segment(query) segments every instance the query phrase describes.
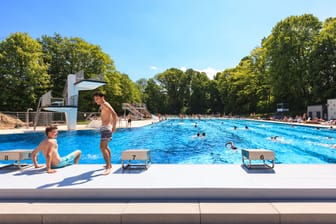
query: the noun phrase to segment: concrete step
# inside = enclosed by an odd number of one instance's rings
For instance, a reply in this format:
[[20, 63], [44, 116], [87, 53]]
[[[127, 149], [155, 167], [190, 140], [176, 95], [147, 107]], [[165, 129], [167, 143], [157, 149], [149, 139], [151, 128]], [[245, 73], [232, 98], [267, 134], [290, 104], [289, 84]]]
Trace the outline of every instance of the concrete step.
[[26, 223], [42, 224], [85, 223], [96, 224], [105, 223], [128, 224], [172, 223], [205, 224], [211, 223], [230, 224], [239, 223], [250, 224], [254, 223], [263, 224], [292, 224], [335, 223], [336, 217], [336, 202], [260, 202], [256, 203], [246, 202], [117, 202], [113, 203], [107, 202], [78, 202], [74, 203], [58, 202], [0, 202], [0, 223], [13, 223], [17, 224]]

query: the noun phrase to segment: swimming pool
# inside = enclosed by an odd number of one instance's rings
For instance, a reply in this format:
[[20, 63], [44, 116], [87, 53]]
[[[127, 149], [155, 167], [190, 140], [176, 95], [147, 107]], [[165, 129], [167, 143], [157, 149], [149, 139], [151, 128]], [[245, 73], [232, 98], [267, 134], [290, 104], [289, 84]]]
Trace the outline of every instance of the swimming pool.
[[[317, 164], [336, 163], [336, 148], [331, 147], [336, 144], [335, 130], [331, 129], [284, 124], [237, 119], [206, 119], [202, 120], [190, 119], [181, 120], [177, 119], [171, 119], [141, 128], [123, 129], [118, 129], [109, 145], [112, 150], [112, 163], [121, 163], [121, 151], [128, 149], [136, 149], [145, 148], [151, 150], [152, 162], [158, 164], [241, 164], [241, 149], [250, 148], [262, 148], [274, 150], [277, 164]], [[99, 148], [100, 135], [98, 130], [81, 130], [79, 131], [60, 131], [58, 136], [59, 152], [64, 155], [76, 149], [81, 149], [83, 154], [79, 163], [90, 164], [103, 164], [104, 161]], [[45, 136], [43, 132], [33, 133], [4, 135], [0, 135], [0, 150], [17, 149], [33, 149]], [[225, 147], [225, 143], [230, 141], [234, 142], [238, 149], [234, 150]], [[205, 137], [197, 137], [196, 133], [205, 133]], [[44, 162], [41, 154], [39, 161]], [[277, 136], [275, 140], [270, 137]]]

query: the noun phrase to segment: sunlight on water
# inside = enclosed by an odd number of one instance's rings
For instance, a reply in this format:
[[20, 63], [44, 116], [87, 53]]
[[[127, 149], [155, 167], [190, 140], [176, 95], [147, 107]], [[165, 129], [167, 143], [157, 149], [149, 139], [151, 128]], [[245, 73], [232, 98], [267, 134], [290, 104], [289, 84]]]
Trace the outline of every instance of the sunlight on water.
[[[185, 120], [173, 119], [140, 128], [126, 129], [119, 129], [113, 136], [113, 140], [108, 143], [112, 151], [112, 163], [121, 163], [120, 157], [123, 150], [130, 149], [151, 149], [152, 163], [167, 164], [241, 164], [241, 149], [258, 148], [275, 150], [276, 163], [291, 164], [323, 164], [336, 162], [336, 142], [335, 130], [323, 128], [307, 127], [295, 125], [233, 119], [221, 120]], [[104, 160], [99, 149], [100, 135], [98, 130], [85, 130], [81, 131], [66, 131], [59, 133], [58, 141], [60, 154], [64, 155], [76, 149], [81, 149], [83, 153], [80, 163], [91, 164], [103, 164]], [[0, 135], [0, 150], [17, 149], [33, 149], [44, 137], [44, 133], [29, 133], [25, 134]], [[238, 149], [232, 150], [224, 145], [229, 141], [233, 142]], [[41, 155], [40, 162], [44, 161]], [[203, 138], [202, 133], [206, 134]]]

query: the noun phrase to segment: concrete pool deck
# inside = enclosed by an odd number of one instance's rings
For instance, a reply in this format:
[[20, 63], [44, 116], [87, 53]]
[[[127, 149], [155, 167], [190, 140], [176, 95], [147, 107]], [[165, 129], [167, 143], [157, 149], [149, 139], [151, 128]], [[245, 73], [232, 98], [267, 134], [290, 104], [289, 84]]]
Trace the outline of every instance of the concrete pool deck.
[[278, 165], [273, 169], [254, 169], [250, 170], [240, 165], [176, 165], [154, 164], [147, 169], [138, 168], [122, 169], [120, 164], [114, 165], [111, 174], [107, 176], [102, 175], [104, 169], [102, 165], [82, 165], [78, 164], [60, 169], [54, 174], [47, 174], [43, 168], [39, 169], [28, 168], [21, 171], [13, 168], [0, 169], [0, 198], [11, 200], [96, 200], [210, 200], [248, 200], [259, 201], [282, 200], [294, 201], [301, 200], [336, 200], [336, 164], [322, 165]]
[[334, 223], [336, 219], [336, 165], [276, 165], [274, 169], [249, 170], [239, 165], [165, 165], [153, 164], [147, 169], [122, 169], [120, 164], [113, 165], [112, 173], [106, 177], [102, 175], [103, 169], [102, 164], [96, 165], [74, 165], [60, 169], [54, 174], [47, 174], [44, 169], [27, 168], [21, 171], [16, 169], [0, 169], [0, 223]]
[[[113, 164], [112, 174], [105, 176], [101, 175], [104, 170], [102, 164], [92, 165], [80, 164], [59, 169], [56, 174], [47, 174], [44, 169], [38, 169], [28, 168], [21, 171], [16, 169], [0, 169], [0, 223], [176, 223], [329, 223], [335, 223], [336, 217], [336, 164], [318, 165], [292, 165], [276, 164], [274, 169], [259, 169], [248, 170], [239, 164], [233, 165], [177, 165], [153, 164], [147, 169], [131, 169], [123, 170], [120, 164]], [[135, 122], [131, 126], [136, 127]]]
[[[21, 133], [34, 132], [34, 131], [33, 127], [27, 127], [29, 128], [23, 127], [19, 128], [7, 129], [0, 129], [0, 134], [17, 134]], [[135, 128], [153, 124], [159, 121], [155, 119], [147, 119], [145, 120], [136, 120], [132, 121], [130, 129], [131, 128]], [[127, 121], [123, 119], [122, 119], [118, 122], [117, 123], [117, 128], [127, 128]], [[96, 129], [98, 128], [88, 128], [88, 125], [84, 124], [78, 125], [77, 123], [76, 128], [76, 130], [81, 130]], [[60, 130], [65, 131], [67, 130], [67, 126], [65, 125], [57, 125], [59, 131]], [[35, 131], [44, 132], [45, 128], [45, 126], [37, 126]]]

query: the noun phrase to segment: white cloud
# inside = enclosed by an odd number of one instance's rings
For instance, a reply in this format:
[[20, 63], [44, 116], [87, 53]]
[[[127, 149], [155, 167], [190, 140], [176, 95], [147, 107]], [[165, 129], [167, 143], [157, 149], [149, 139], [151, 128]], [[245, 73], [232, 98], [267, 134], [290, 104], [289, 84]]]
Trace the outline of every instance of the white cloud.
[[[208, 68], [202, 69], [197, 69], [191, 68], [194, 70], [199, 72], [203, 72], [206, 73], [209, 78], [209, 79], [213, 79], [214, 75], [218, 74], [217, 73], [222, 71], [223, 70], [219, 70], [209, 67]], [[181, 66], [179, 69], [184, 72], [188, 69], [186, 66]]]
[[212, 79], [213, 79], [214, 75], [215, 75], [219, 72], [221, 72], [221, 70], [213, 69], [215, 68], [207, 67], [209, 68], [201, 69], [194, 69], [197, 71], [206, 73], [209, 78]]
[[187, 70], [187, 67], [183, 66], [179, 68], [181, 69], [180, 70], [184, 72]]
[[[208, 68], [202, 69], [198, 69], [190, 68], [192, 69], [199, 72], [203, 72], [206, 73], [209, 78], [209, 79], [213, 79], [214, 75], [218, 74], [217, 73], [222, 71], [223, 70], [219, 70], [209, 67]], [[184, 72], [186, 72], [189, 68], [185, 66], [182, 66], [178, 69]], [[151, 70], [156, 71], [161, 70], [158, 67], [154, 66], [150, 66], [150, 68]]]

